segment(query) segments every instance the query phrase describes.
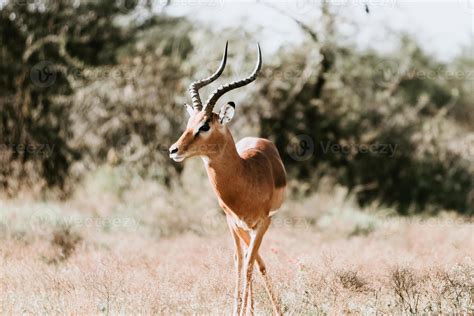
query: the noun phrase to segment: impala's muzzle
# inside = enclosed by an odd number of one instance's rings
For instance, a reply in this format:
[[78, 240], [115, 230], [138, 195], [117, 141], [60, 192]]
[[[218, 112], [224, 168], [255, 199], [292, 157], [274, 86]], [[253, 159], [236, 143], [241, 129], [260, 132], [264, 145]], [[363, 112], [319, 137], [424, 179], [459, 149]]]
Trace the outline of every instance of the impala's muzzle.
[[184, 161], [185, 157], [184, 155], [180, 155], [178, 154], [179, 150], [179, 147], [175, 144], [173, 144], [169, 149], [169, 157], [175, 161], [178, 162]]

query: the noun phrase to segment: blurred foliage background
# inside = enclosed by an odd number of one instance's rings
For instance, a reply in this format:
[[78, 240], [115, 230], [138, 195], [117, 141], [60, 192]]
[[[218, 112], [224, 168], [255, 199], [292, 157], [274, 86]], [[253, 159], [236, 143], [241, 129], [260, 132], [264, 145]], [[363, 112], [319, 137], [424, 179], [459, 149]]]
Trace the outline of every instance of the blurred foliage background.
[[[41, 197], [52, 192], [66, 200], [87, 174], [105, 165], [120, 171], [120, 187], [124, 190], [136, 179], [154, 180], [168, 187], [179, 184], [183, 166], [168, 159], [168, 146], [181, 134], [186, 118], [182, 104], [189, 101], [187, 90], [189, 83], [214, 71], [226, 40], [230, 42], [229, 63], [220, 82], [244, 76], [254, 64], [253, 47], [256, 35], [240, 29], [228, 30], [224, 38], [207, 27], [166, 13], [174, 1], [160, 2], [158, 13], [154, 2], [102, 0], [87, 1], [43, 0], [29, 2], [5, 1], [0, 10], [0, 186], [3, 194], [12, 198], [25, 189]], [[472, 215], [474, 208], [474, 94], [473, 83], [474, 59], [468, 48], [450, 63], [441, 63], [423, 50], [409, 34], [395, 34], [399, 43], [392, 53], [357, 48], [354, 42], [343, 37], [338, 27], [339, 15], [325, 2], [320, 7], [322, 19], [311, 26], [295, 19], [306, 39], [298, 45], [283, 46], [273, 55], [264, 54], [264, 67], [258, 80], [243, 91], [228, 93], [237, 104], [237, 116], [230, 126], [236, 138], [252, 135], [267, 137], [276, 143], [287, 169], [291, 196], [301, 198], [327, 185], [340, 185], [348, 188], [361, 206], [376, 203], [396, 208], [399, 213], [434, 212], [444, 209]], [[303, 139], [311, 153], [303, 158], [298, 151]], [[205, 88], [200, 95], [206, 95], [210, 88]]]

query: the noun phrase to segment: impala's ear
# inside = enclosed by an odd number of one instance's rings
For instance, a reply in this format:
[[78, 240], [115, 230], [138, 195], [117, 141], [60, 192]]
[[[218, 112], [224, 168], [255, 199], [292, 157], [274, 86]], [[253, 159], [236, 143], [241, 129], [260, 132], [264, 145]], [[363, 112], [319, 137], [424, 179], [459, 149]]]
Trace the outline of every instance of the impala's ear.
[[219, 113], [219, 120], [222, 125], [224, 125], [228, 123], [233, 117], [235, 112], [235, 103], [231, 101], [232, 102], [229, 102], [225, 105], [221, 107], [221, 109]]
[[194, 109], [191, 105], [187, 104], [184, 104], [185, 107], [190, 117], [191, 116], [194, 114]]

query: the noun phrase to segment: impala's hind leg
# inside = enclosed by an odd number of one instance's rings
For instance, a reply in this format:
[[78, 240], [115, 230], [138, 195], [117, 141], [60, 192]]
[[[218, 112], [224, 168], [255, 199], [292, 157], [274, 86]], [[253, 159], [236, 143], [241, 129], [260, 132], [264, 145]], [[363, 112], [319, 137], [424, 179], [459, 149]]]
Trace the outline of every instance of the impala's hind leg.
[[270, 278], [267, 274], [265, 265], [262, 259], [258, 254], [257, 257], [257, 262], [258, 268], [264, 280], [264, 283], [266, 291], [270, 298], [274, 312], [277, 315], [282, 315], [282, 313], [278, 304], [277, 298], [273, 290]]
[[253, 281], [251, 281], [248, 286], [249, 288], [249, 294], [248, 292], [249, 300], [249, 304], [247, 312], [248, 315], [254, 315], [254, 307], [253, 290]]

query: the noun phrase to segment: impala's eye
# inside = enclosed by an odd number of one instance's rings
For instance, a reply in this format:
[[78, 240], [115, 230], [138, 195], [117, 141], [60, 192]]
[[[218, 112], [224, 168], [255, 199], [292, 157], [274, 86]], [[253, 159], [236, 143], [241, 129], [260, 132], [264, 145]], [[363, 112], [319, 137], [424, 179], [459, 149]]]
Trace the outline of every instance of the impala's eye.
[[199, 128], [199, 132], [205, 132], [209, 131], [210, 128], [209, 123], [210, 122], [206, 122]]

